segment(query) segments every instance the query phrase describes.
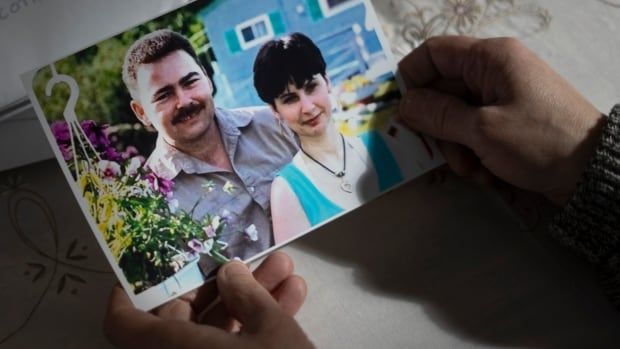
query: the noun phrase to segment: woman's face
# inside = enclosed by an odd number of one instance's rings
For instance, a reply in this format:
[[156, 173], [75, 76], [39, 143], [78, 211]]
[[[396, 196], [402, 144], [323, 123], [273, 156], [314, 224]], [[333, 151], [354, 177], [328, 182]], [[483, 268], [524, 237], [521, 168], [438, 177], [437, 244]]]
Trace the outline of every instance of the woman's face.
[[324, 133], [331, 118], [330, 82], [320, 74], [316, 74], [299, 89], [294, 84], [290, 83], [284, 92], [274, 100], [276, 116], [286, 123], [291, 130], [301, 137], [312, 137], [321, 135]]

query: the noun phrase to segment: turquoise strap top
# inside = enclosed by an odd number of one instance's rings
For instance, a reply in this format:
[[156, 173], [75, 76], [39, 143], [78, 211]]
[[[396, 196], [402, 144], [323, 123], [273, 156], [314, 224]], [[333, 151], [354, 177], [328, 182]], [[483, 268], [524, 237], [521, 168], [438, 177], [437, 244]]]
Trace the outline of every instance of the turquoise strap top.
[[[335, 204], [319, 191], [300, 169], [291, 162], [279, 172], [279, 176], [285, 179], [297, 197], [311, 225], [314, 226], [344, 211], [341, 207]], [[377, 172], [379, 189], [382, 192], [403, 181], [403, 177], [397, 162], [380, 134], [375, 131], [362, 134], [360, 137], [368, 152], [374, 167]]]

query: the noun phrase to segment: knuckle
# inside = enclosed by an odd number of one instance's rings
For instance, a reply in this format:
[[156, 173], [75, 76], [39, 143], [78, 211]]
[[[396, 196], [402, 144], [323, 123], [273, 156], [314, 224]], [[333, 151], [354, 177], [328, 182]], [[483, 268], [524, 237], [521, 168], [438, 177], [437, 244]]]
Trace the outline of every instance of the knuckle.
[[472, 146], [475, 148], [480, 148], [485, 146], [494, 135], [497, 130], [498, 124], [498, 115], [490, 108], [480, 108], [478, 115], [474, 120], [473, 124], [472, 137]]
[[452, 110], [454, 110], [455, 104], [455, 100], [451, 98], [445, 98], [442, 102], [438, 104], [438, 109], [433, 120], [434, 124], [434, 128], [437, 132], [440, 138], [445, 138], [448, 132], [448, 128], [449, 116]]
[[497, 41], [498, 48], [501, 49], [506, 52], [513, 53], [519, 52], [523, 50], [524, 48], [523, 44], [517, 39], [512, 37], [504, 37], [502, 38], [498, 38]]

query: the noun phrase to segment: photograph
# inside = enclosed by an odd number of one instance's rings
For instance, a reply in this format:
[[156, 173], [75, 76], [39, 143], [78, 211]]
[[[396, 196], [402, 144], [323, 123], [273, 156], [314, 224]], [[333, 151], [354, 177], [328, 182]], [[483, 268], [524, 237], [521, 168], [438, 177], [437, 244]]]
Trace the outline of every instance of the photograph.
[[401, 90], [394, 59], [369, 0], [305, 0], [297, 2], [278, 1], [198, 0], [23, 75], [23, 82], [60, 165], [104, 253], [133, 302], [141, 309], [151, 309], [198, 287], [215, 276], [219, 266], [234, 258], [250, 262], [444, 163], [434, 140], [413, 132], [397, 121]]

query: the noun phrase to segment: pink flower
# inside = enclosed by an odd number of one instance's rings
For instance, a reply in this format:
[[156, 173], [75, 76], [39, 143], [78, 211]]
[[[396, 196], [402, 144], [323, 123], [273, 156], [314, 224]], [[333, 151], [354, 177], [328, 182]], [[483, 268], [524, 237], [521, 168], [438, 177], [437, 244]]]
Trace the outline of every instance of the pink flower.
[[128, 159], [136, 156], [139, 155], [139, 151], [138, 150], [135, 146], [131, 145], [130, 145], [126, 147], [125, 151], [121, 154], [124, 159]]
[[71, 160], [73, 157], [72, 151], [70, 146], [66, 144], [58, 144], [59, 148], [64, 160], [67, 161]]
[[215, 229], [210, 225], [208, 226], [203, 228], [203, 230], [208, 238], [214, 238], [216, 235]]
[[94, 147], [99, 150], [106, 150], [110, 146], [110, 142], [106, 130], [107, 126], [100, 126], [93, 120], [85, 120], [80, 122], [80, 125], [84, 133]]
[[213, 241], [212, 239], [206, 240], [208, 241], [203, 242], [197, 239], [192, 239], [192, 240], [188, 242], [188, 245], [193, 252], [203, 254], [210, 254], [210, 252], [213, 246]]
[[121, 174], [121, 167], [118, 163], [111, 161], [105, 160], [101, 160], [98, 164], [98, 168], [102, 175], [104, 179], [111, 179]]
[[197, 253], [204, 253], [205, 249], [205, 247], [203, 243], [200, 240], [196, 239], [192, 239], [192, 240], [188, 242], [188, 247], [193, 251]]
[[51, 123], [50, 128], [58, 144], [70, 142], [70, 135], [68, 125], [66, 122], [62, 121], [56, 121], [56, 122]]
[[168, 180], [160, 177], [151, 172], [146, 174], [145, 178], [149, 183], [153, 191], [159, 192], [167, 198], [169, 199], [172, 197], [173, 191], [174, 182], [172, 180]]

